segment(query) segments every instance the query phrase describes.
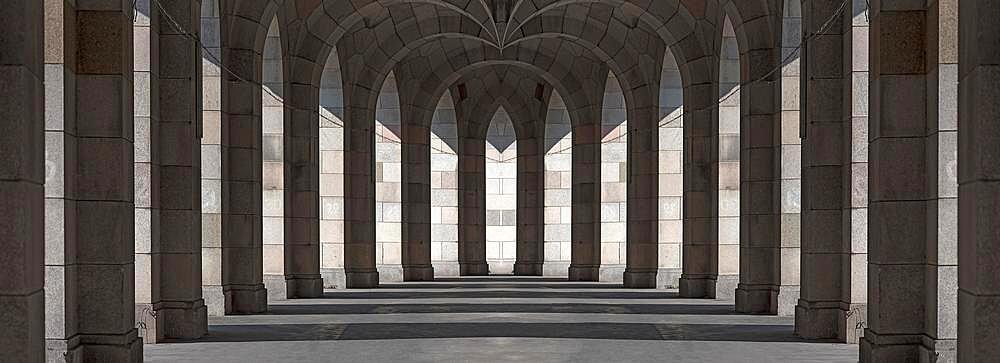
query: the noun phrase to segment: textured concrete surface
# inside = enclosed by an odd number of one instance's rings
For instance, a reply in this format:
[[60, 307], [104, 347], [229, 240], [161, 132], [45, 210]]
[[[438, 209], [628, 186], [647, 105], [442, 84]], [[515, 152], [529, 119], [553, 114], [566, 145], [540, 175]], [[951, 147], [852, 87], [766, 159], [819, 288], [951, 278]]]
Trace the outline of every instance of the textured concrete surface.
[[383, 284], [383, 288], [368, 290], [328, 290], [323, 298], [285, 301], [272, 305], [267, 315], [212, 317], [209, 336], [199, 340], [146, 346], [146, 361], [230, 362], [321, 361], [618, 361], [704, 361], [708, 362], [821, 361], [849, 362], [857, 360], [857, 346], [813, 341], [807, 343], [793, 336], [792, 318], [733, 314], [732, 301], [682, 299], [672, 290], [626, 290], [615, 284], [565, 282], [553, 279], [529, 278], [466, 278], [423, 283]]

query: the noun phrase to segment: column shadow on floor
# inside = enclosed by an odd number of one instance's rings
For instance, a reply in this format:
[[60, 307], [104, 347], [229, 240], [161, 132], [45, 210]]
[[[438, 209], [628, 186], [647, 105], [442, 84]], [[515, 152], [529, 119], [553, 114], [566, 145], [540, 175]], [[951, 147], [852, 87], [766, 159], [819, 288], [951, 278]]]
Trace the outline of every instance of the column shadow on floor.
[[[808, 342], [793, 335], [788, 325], [775, 325], [685, 324], [609, 323], [358, 323], [339, 324], [215, 325], [211, 327], [209, 335], [196, 342], [313, 341], [330, 341], [462, 338], [530, 338], [675, 341], [730, 341], [753, 342]], [[814, 343], [823, 341], [809, 340]]]
[[595, 303], [439, 303], [416, 304], [410, 303], [394, 303], [388, 304], [369, 303], [365, 304], [293, 304], [271, 305], [268, 314], [277, 315], [366, 314], [406, 314], [439, 313], [542, 313], [563, 314], [567, 313], [580, 314], [642, 314], [665, 315], [734, 315], [733, 305], [681, 304], [617, 304]]

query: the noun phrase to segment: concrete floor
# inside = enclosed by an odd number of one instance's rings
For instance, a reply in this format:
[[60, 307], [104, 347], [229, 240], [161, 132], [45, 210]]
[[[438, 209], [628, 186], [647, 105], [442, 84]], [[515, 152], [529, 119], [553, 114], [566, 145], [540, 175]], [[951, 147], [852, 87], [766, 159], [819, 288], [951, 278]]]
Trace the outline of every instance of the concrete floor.
[[197, 341], [145, 345], [146, 361], [229, 362], [401, 362], [479, 361], [652, 362], [856, 362], [858, 346], [820, 342], [804, 342], [794, 337], [791, 317], [734, 315], [731, 301], [679, 299], [673, 291], [623, 289], [613, 284], [575, 283], [539, 278], [462, 278], [426, 283], [384, 284], [382, 288], [370, 290], [328, 290], [324, 298], [273, 302], [268, 315], [212, 317], [209, 336]]

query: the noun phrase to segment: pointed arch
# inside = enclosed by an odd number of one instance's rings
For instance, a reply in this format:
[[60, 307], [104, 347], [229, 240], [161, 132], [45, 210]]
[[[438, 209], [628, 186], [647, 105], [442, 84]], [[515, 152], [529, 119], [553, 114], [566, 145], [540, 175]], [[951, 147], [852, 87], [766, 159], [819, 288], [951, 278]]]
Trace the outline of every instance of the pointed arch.
[[517, 135], [512, 117], [501, 103], [494, 112], [487, 129], [485, 154], [486, 162], [486, 256], [490, 274], [510, 275], [514, 273], [514, 264], [516, 260], [517, 223]]

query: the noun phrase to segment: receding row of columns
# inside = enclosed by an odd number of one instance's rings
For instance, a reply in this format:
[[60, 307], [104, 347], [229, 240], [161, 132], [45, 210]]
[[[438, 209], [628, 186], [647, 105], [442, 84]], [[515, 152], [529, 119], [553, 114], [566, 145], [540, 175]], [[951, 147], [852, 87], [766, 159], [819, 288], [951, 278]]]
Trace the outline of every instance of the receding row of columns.
[[[154, 3], [145, 3], [148, 17], [137, 19], [129, 5], [20, 0], [0, 14], [0, 83], [10, 100], [0, 104], [1, 125], [0, 204], [5, 212], [0, 228], [2, 317], [10, 325], [0, 335], [3, 356], [34, 360], [63, 353], [69, 361], [140, 361], [140, 337], [149, 341], [202, 336], [212, 302], [222, 302], [222, 313], [261, 313], [267, 308], [261, 265], [261, 77], [259, 65], [244, 60], [261, 58], [258, 38], [229, 36], [219, 55], [227, 71], [219, 71], [219, 111], [203, 101], [202, 51], [182, 29], [165, 26]], [[804, 336], [854, 338], [858, 327], [864, 328], [862, 361], [880, 361], [956, 355], [958, 360], [988, 360], [1000, 354], [996, 326], [1000, 325], [997, 216], [1000, 181], [997, 160], [1000, 70], [997, 55], [997, 19], [983, 16], [1000, 10], [994, 1], [915, 1], [887, 6], [876, 0], [872, 10], [871, 100], [861, 101], [868, 69], [853, 61], [860, 49], [848, 44], [869, 29], [848, 16], [824, 31], [821, 23], [804, 21], [805, 34], [823, 33], [807, 46], [803, 73], [803, 261], [797, 330]], [[780, 167], [767, 167], [781, 152], [780, 105], [756, 103], [743, 111], [743, 129], [751, 133], [743, 148], [742, 195], [747, 196], [742, 232], [747, 256], [737, 296], [739, 311], [773, 313], [787, 305], [779, 301], [789, 285], [778, 261], [796, 247], [781, 238]], [[681, 280], [681, 295], [707, 298], [717, 296], [718, 184], [718, 82], [685, 86], [685, 150], [700, 150], [685, 155], [684, 273]], [[288, 298], [321, 294], [319, 267], [317, 87], [286, 82], [285, 187], [285, 273]], [[345, 130], [345, 271], [349, 288], [378, 286], [375, 258], [373, 144], [371, 92], [349, 71], [345, 79], [347, 119]], [[653, 96], [630, 99], [628, 264], [624, 280], [629, 287], [651, 287], [656, 284], [657, 164], [658, 101]], [[597, 280], [599, 221], [599, 124], [574, 126], [573, 243], [572, 280]], [[484, 145], [481, 135], [466, 131], [459, 139], [460, 263], [463, 274], [485, 274]], [[202, 150], [219, 150], [218, 209], [202, 210]], [[541, 147], [525, 142], [523, 176], [537, 175], [519, 191], [519, 199], [539, 210]], [[405, 241], [404, 277], [428, 279], [429, 237]], [[403, 161], [427, 175], [426, 127], [413, 127]], [[744, 80], [766, 79], [744, 90], [744, 99], [773, 98], [780, 77], [760, 74], [778, 63], [750, 71]], [[540, 273], [541, 239], [528, 227], [520, 271]], [[198, 2], [163, 2], [175, 21], [190, 25], [200, 20]], [[426, 210], [426, 181], [417, 176], [404, 182], [417, 206]], [[838, 1], [804, 8], [807, 19], [823, 19], [837, 11]], [[220, 13], [220, 33], [232, 35], [245, 17]], [[411, 235], [425, 235], [426, 220], [414, 217]], [[149, 38], [150, 52], [133, 48], [133, 37]], [[597, 110], [572, 110], [579, 118], [597, 120]], [[861, 227], [867, 220], [867, 246], [856, 246]], [[870, 165], [855, 138], [866, 134]], [[540, 223], [528, 206], [520, 224]], [[867, 295], [856, 276], [867, 267]], [[204, 237], [211, 227], [219, 241]], [[540, 130], [524, 140], [541, 140]], [[871, 104], [870, 115], [857, 104]], [[256, 24], [264, 35], [269, 23]]]

